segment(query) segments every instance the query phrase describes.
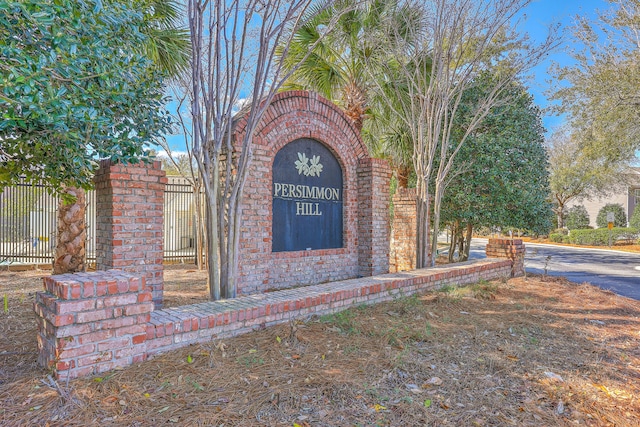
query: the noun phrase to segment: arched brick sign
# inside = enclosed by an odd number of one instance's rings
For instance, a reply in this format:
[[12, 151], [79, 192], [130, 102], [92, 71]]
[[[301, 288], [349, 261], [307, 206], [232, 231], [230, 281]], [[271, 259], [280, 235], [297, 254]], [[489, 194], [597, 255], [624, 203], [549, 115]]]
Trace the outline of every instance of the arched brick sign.
[[[239, 257], [238, 294], [247, 294], [288, 287], [313, 284], [388, 272], [389, 230], [388, 218], [390, 170], [385, 161], [371, 158], [357, 131], [339, 108], [316, 94], [304, 91], [278, 93], [266, 111], [254, 134], [253, 157], [244, 189]], [[246, 125], [246, 116], [235, 119], [234, 140], [241, 141]]]

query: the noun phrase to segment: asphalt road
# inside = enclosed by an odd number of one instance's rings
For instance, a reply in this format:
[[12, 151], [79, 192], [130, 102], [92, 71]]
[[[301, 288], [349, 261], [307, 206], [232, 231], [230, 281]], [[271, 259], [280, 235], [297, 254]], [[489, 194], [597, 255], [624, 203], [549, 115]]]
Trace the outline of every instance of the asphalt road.
[[[621, 295], [640, 300], [640, 254], [604, 249], [578, 248], [539, 244], [525, 243], [526, 247], [525, 266], [527, 272], [542, 274], [546, 268], [547, 274], [555, 276], [565, 276], [568, 280], [578, 283], [588, 282]], [[476, 259], [485, 257], [484, 249], [486, 245], [487, 239], [473, 239], [469, 258]]]

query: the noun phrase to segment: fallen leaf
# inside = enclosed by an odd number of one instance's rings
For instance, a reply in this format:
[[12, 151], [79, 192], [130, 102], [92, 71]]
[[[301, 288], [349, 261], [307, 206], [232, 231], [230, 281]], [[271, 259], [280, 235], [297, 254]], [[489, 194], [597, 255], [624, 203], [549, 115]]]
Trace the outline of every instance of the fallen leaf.
[[166, 406], [164, 407], [157, 412], [160, 413], [164, 412], [169, 409], [169, 406]]
[[406, 384], [406, 386], [409, 390], [411, 392], [417, 394], [423, 393], [423, 389], [422, 391], [416, 384]]
[[276, 341], [279, 343], [281, 343], [281, 339], [278, 335], [276, 338]]
[[118, 397], [114, 396], [108, 396], [101, 401], [106, 404], [111, 404], [117, 401], [118, 399]]
[[507, 355], [507, 358], [510, 360], [514, 361], [518, 361], [520, 359], [517, 356], [513, 355]]
[[443, 380], [438, 377], [433, 377], [427, 381], [422, 387], [439, 386], [443, 384]]
[[301, 356], [297, 354], [295, 354], [290, 357], [295, 360], [302, 358], [301, 357]]
[[376, 404], [372, 407], [374, 408], [376, 412], [378, 412], [382, 410], [386, 410], [387, 409], [386, 407], [379, 404]]
[[191, 355], [188, 355], [186, 360], [188, 361], [186, 362], [190, 364], [193, 363], [193, 359]]
[[430, 407], [432, 402], [430, 401], [432, 400], [428, 399], [423, 402], [425, 403], [423, 403], [426, 408], [429, 408]]
[[596, 387], [604, 392], [605, 394], [610, 395], [610, 393], [607, 387], [603, 385], [596, 384], [592, 384]]
[[556, 381], [564, 382], [563, 378], [559, 375], [549, 371], [545, 371], [544, 374], [549, 378], [553, 380], [558, 380]]

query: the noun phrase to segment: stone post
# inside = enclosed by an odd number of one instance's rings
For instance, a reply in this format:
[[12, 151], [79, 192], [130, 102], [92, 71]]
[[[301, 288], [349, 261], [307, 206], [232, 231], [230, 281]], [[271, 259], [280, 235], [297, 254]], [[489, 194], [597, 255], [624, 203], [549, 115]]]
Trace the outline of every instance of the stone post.
[[389, 242], [390, 238], [389, 221], [389, 185], [391, 173], [388, 163], [384, 160], [367, 158], [360, 160], [357, 172], [358, 176], [358, 254], [359, 276], [367, 276], [388, 273], [389, 269]]
[[108, 160], [102, 160], [94, 179], [96, 191], [96, 270], [116, 269], [144, 275], [148, 286], [151, 291], [156, 308], [161, 308], [163, 299], [163, 225], [164, 191], [167, 179], [160, 163], [128, 165], [115, 164]]
[[490, 239], [486, 247], [486, 254], [488, 258], [506, 258], [511, 260], [512, 264], [512, 268], [511, 277], [519, 277], [524, 275], [524, 258], [526, 249], [523, 243], [522, 239], [516, 239], [498, 238], [496, 239]]

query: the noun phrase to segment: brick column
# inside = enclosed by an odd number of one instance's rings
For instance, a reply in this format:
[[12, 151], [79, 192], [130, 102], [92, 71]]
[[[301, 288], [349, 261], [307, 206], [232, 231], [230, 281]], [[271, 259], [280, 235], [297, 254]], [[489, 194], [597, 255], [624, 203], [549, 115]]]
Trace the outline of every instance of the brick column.
[[127, 366], [146, 359], [146, 329], [153, 308], [151, 293], [145, 285], [143, 276], [113, 270], [105, 272], [79, 273], [58, 275], [44, 278], [45, 292], [37, 292], [34, 307], [38, 329], [38, 361], [41, 366], [53, 370], [57, 378], [73, 378], [100, 373], [119, 367]]
[[390, 263], [392, 272], [412, 270], [416, 267], [416, 204], [416, 192], [414, 188], [398, 188], [393, 197], [393, 210], [394, 214], [391, 232]]
[[512, 261], [512, 269], [511, 276], [514, 277], [524, 276], [524, 258], [526, 249], [521, 239], [501, 239], [490, 239], [486, 247], [486, 254], [488, 258], [506, 258]]
[[358, 176], [358, 246], [359, 276], [370, 276], [389, 272], [389, 200], [390, 196], [389, 187], [391, 172], [388, 164], [385, 160], [368, 158], [360, 160], [357, 172]]
[[115, 164], [108, 160], [102, 161], [94, 179], [96, 191], [96, 270], [118, 269], [145, 275], [147, 285], [151, 290], [156, 308], [161, 308], [163, 299], [163, 224], [164, 190], [167, 180], [165, 172], [161, 170], [160, 163], [128, 165]]

